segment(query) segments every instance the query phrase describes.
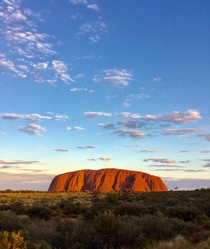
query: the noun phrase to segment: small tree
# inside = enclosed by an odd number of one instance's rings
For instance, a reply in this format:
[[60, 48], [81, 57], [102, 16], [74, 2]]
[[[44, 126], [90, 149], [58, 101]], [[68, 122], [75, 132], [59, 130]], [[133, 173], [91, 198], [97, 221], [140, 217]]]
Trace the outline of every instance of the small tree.
[[176, 191], [178, 191], [178, 186], [175, 186], [174, 189]]

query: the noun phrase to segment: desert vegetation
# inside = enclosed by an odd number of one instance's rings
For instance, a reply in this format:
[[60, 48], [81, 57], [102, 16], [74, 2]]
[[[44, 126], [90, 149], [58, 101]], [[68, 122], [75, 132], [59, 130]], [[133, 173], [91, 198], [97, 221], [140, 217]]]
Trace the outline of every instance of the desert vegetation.
[[207, 189], [192, 191], [150, 192], [140, 192], [138, 193], [126, 191], [105, 193], [98, 193], [97, 191], [87, 192], [46, 192], [14, 191], [8, 190], [0, 192], [0, 249], [14, 248], [29, 249], [123, 249], [205, 249], [210, 248], [210, 190]]

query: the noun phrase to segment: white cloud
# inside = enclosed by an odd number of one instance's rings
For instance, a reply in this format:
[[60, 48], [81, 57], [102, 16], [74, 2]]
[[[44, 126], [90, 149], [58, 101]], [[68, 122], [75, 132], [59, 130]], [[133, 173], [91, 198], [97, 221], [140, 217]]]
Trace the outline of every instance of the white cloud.
[[103, 112], [86, 112], [83, 114], [89, 118], [91, 118], [100, 117], [98, 116], [103, 117], [112, 117], [112, 114], [111, 113]]
[[2, 68], [3, 67], [12, 71], [17, 72], [18, 72], [13, 62], [4, 58], [2, 59], [0, 59], [0, 67]]
[[0, 114], [0, 118], [6, 120], [11, 120], [9, 121], [15, 120], [13, 121], [18, 120], [26, 122], [25, 126], [21, 126], [19, 129], [19, 131], [33, 135], [40, 136], [41, 134], [41, 132], [45, 132], [46, 130], [45, 128], [40, 125], [35, 123], [36, 122], [42, 122], [43, 120], [58, 121], [62, 119], [68, 119], [68, 116], [64, 114], [65, 115], [55, 115], [52, 113], [47, 113], [51, 115], [52, 116], [47, 115], [49, 116], [38, 114], [25, 114], [7, 113], [2, 113], [4, 114]]
[[166, 135], [175, 135], [179, 136], [183, 137], [181, 136], [186, 136], [186, 134], [190, 133], [194, 133], [198, 131], [198, 129], [194, 128], [166, 128], [164, 129], [163, 130], [163, 134]]
[[19, 128], [19, 131], [26, 133], [28, 133], [30, 135], [34, 135], [39, 136], [41, 135], [41, 131], [45, 131], [47, 130], [43, 127], [39, 125], [35, 124], [26, 124], [26, 126], [24, 127]]
[[90, 35], [89, 40], [94, 43], [99, 43], [100, 39], [100, 36], [96, 34], [97, 35], [91, 36]]
[[24, 114], [8, 113], [2, 113], [4, 114], [0, 114], [0, 118], [7, 120], [13, 120], [22, 119], [28, 121], [32, 121], [49, 120], [55, 120], [68, 119], [68, 116], [65, 114], [57, 114], [53, 115], [51, 112], [51, 116], [47, 115], [35, 114]]
[[127, 87], [133, 79], [133, 74], [130, 70], [122, 69], [106, 69], [108, 70], [103, 70], [98, 74], [94, 76], [93, 81], [100, 83], [101, 82], [114, 86], [123, 87]]
[[70, 131], [84, 131], [85, 129], [84, 128], [79, 126], [74, 126], [76, 127], [67, 127], [67, 130]]
[[157, 77], [153, 78], [154, 83], [155, 82], [158, 82], [162, 80], [162, 78], [160, 77]]
[[66, 83], [70, 81], [71, 82], [75, 82], [74, 79], [73, 80], [67, 72], [68, 71], [67, 68], [66, 64], [63, 62], [59, 60], [53, 60], [52, 63], [52, 68], [55, 70], [56, 76], [60, 76], [60, 79], [65, 82], [66, 82]]
[[142, 117], [138, 114], [132, 114], [131, 117], [133, 119], [140, 119]]
[[158, 122], [158, 121], [160, 122], [179, 123], [179, 124], [183, 123], [187, 123], [197, 121], [201, 119], [202, 118], [198, 110], [190, 109], [188, 111], [182, 112], [175, 111], [172, 113], [164, 115], [156, 115], [158, 116], [153, 115], [149, 115], [143, 116], [137, 114], [133, 114], [132, 113], [131, 118], [136, 119], [141, 119], [149, 121]]
[[0, 118], [7, 120], [13, 120], [22, 119], [32, 121], [47, 120], [51, 120], [54, 118], [50, 116], [46, 116], [38, 114], [24, 114], [8, 113], [2, 113], [4, 114], [0, 114]]
[[191, 109], [182, 113], [180, 112], [173, 112], [172, 114], [166, 115], [161, 116], [163, 117], [158, 117], [160, 121], [168, 122], [181, 123], [187, 123], [195, 121], [202, 119], [201, 118], [199, 111], [192, 109]]
[[[22, 13], [21, 12], [20, 10], [15, 10], [17, 11], [14, 11], [10, 17], [10, 21], [26, 21], [27, 17]], [[10, 12], [12, 9], [13, 8], [10, 8]]]
[[88, 4], [88, 1], [86, 0], [70, 0], [71, 3], [76, 5], [79, 4]]
[[0, 131], [0, 136], [4, 136], [8, 134], [7, 133], [1, 132]]
[[[74, 82], [74, 79], [70, 76], [68, 67], [64, 62], [56, 58], [55, 56], [59, 57], [57, 52], [54, 48], [55, 40], [55, 36], [43, 32], [39, 32], [37, 22], [43, 21], [42, 17], [39, 14], [35, 13], [30, 9], [21, 9], [21, 1], [3, 1], [8, 6], [2, 5], [0, 7], [1, 12], [0, 17], [0, 21], [2, 24], [0, 31], [3, 43], [7, 44], [8, 48], [4, 56], [0, 58], [1, 74], [7, 74], [13, 77], [19, 77], [23, 79], [27, 78], [32, 79], [36, 82], [41, 83], [48, 83], [52, 84], [60, 80], [65, 83]], [[54, 55], [54, 60], [50, 59]], [[52, 64], [48, 62], [52, 60]]]
[[70, 92], [81, 92], [90, 93], [94, 93], [95, 91], [96, 90], [91, 90], [87, 88], [83, 87], [79, 88], [72, 88], [71, 87]]
[[70, 0], [71, 3], [75, 5], [77, 5], [81, 4], [85, 6], [86, 8], [91, 9], [96, 11], [100, 11], [100, 10], [99, 6], [95, 3], [91, 3], [90, 5], [89, 1], [85, 0]]
[[53, 117], [47, 116], [46, 116], [39, 114], [26, 114], [25, 117], [26, 119], [33, 120], [51, 120], [52, 118]]
[[63, 120], [68, 119], [68, 115], [64, 114], [56, 114], [54, 117], [55, 120], [60, 120], [65, 119]]
[[5, 114], [0, 114], [0, 118], [7, 120], [20, 119], [26, 118], [24, 117], [26, 116], [22, 114], [8, 113], [3, 113]]
[[100, 127], [103, 127], [101, 128], [109, 130], [115, 129], [117, 128], [113, 125], [115, 124], [109, 123], [105, 124], [103, 123], [100, 123], [96, 124]]
[[100, 9], [98, 5], [94, 3], [92, 4], [85, 5], [87, 6], [87, 8], [97, 11], [100, 11]]
[[130, 117], [131, 113], [129, 112], [122, 112], [118, 115], [121, 117], [121, 116], [126, 118]]
[[48, 63], [46, 62], [42, 62], [40, 63], [34, 64], [34, 67], [38, 70], [44, 70], [48, 68]]
[[44, 129], [42, 126], [35, 124], [27, 124], [27, 126], [31, 129], [42, 131], [45, 131], [45, 127]]

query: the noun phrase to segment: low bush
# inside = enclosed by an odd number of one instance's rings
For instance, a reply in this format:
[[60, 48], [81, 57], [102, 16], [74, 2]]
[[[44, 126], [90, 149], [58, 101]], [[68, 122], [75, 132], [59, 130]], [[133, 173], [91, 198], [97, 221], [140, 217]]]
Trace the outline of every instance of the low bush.
[[53, 212], [50, 208], [43, 206], [34, 206], [36, 205], [29, 207], [26, 212], [26, 214], [32, 218], [36, 218], [48, 220], [53, 216]]

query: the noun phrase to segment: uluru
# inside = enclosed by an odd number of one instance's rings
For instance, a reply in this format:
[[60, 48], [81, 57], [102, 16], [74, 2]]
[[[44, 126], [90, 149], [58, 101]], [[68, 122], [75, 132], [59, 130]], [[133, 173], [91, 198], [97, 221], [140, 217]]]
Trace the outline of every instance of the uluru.
[[62, 174], [55, 176], [51, 183], [49, 187], [49, 191], [83, 191], [87, 190], [91, 191], [95, 190], [99, 192], [108, 192], [124, 190], [130, 190], [135, 192], [158, 191], [166, 191], [168, 190], [166, 186], [160, 177], [148, 174], [143, 172], [111, 168], [104, 169], [94, 170], [87, 169], [70, 172]]

